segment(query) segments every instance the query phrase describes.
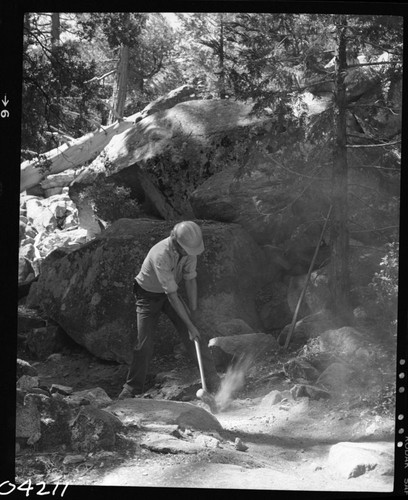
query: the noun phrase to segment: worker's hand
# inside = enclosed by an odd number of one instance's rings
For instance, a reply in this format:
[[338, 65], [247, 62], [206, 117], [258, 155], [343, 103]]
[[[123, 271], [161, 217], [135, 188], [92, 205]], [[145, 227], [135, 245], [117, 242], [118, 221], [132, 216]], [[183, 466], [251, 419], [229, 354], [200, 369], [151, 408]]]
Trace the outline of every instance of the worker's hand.
[[189, 334], [190, 340], [194, 341], [195, 339], [199, 340], [201, 338], [198, 329], [193, 325], [189, 330]]

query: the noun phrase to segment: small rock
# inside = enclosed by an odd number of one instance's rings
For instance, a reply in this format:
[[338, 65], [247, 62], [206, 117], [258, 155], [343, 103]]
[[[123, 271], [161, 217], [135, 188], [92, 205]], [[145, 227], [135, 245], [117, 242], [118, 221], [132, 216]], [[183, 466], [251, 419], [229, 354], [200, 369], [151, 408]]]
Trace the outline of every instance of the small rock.
[[262, 400], [261, 405], [263, 408], [268, 407], [275, 405], [281, 401], [282, 399], [282, 394], [279, 392], [281, 391], [273, 390], [265, 396], [264, 396]]
[[101, 409], [90, 406], [82, 406], [71, 426], [71, 446], [75, 451], [90, 452], [99, 449], [105, 449], [114, 447], [116, 442], [116, 433], [122, 426], [122, 422], [114, 415]]
[[69, 395], [73, 393], [73, 389], [72, 387], [56, 384], [52, 384], [50, 391], [52, 394], [57, 392], [63, 395]]
[[243, 452], [247, 450], [248, 448], [248, 446], [243, 443], [240, 438], [236, 438], [235, 441], [234, 445], [236, 450], [239, 451], [243, 451]]
[[339, 391], [343, 390], [346, 386], [348, 381], [352, 374], [352, 370], [343, 364], [336, 362], [328, 366], [320, 376], [317, 380], [316, 384], [322, 384], [323, 386], [327, 386], [334, 390]]
[[283, 367], [285, 373], [290, 379], [295, 380], [303, 380], [307, 383], [313, 382], [317, 380], [320, 374], [318, 370], [310, 363], [304, 359], [300, 358], [294, 358], [285, 363]]
[[195, 439], [195, 443], [196, 442], [202, 446], [208, 448], [219, 448], [220, 446], [220, 441], [217, 439], [213, 437], [204, 435], [200, 435]]
[[67, 402], [73, 406], [88, 405], [90, 404], [99, 408], [106, 406], [112, 402], [112, 400], [102, 388], [96, 386], [96, 388], [73, 392], [66, 399]]
[[50, 396], [50, 394], [47, 390], [40, 387], [32, 387], [26, 392], [33, 394], [40, 394], [46, 396]]
[[288, 390], [285, 390], [281, 392], [282, 398], [283, 398], [282, 401], [288, 400], [292, 400], [293, 402], [293, 397], [292, 393]]
[[152, 451], [163, 453], [180, 454], [178, 453], [191, 454], [196, 454], [203, 448], [199, 444], [176, 438], [172, 436], [160, 433], [151, 432], [141, 440], [141, 446]]
[[143, 429], [154, 432], [161, 432], [172, 435], [174, 437], [180, 438], [182, 435], [180, 427], [176, 424], [168, 424], [152, 423], [148, 423], [143, 425]]
[[17, 389], [16, 419], [16, 438], [30, 438], [32, 443], [38, 440], [41, 435], [40, 430], [41, 426], [40, 421], [41, 416], [36, 404], [35, 403], [32, 398], [28, 397], [24, 392]]
[[82, 455], [68, 455], [64, 458], [63, 463], [64, 464], [66, 465], [80, 463], [85, 461], [85, 457]]
[[62, 361], [62, 357], [63, 357], [61, 353], [54, 353], [47, 357], [47, 361], [53, 362], [57, 363]]
[[38, 374], [36, 369], [29, 363], [21, 359], [17, 359], [17, 379], [24, 375], [37, 376]]
[[297, 399], [303, 397], [308, 397], [312, 399], [328, 399], [331, 397], [329, 392], [326, 391], [317, 387], [304, 384], [296, 384], [290, 391], [294, 399]]
[[17, 388], [28, 393], [31, 389], [39, 386], [39, 381], [38, 377], [31, 376], [27, 375], [23, 375], [18, 379], [17, 384]]

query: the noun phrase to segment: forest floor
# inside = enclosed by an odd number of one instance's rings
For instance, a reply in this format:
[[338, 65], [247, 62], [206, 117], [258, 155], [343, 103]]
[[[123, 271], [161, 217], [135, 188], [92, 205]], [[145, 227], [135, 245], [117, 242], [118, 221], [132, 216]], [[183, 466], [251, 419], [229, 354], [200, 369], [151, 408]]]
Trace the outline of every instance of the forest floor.
[[[255, 367], [246, 374], [245, 383], [228, 406], [214, 416], [222, 426], [222, 431], [202, 434], [217, 445], [203, 446], [193, 453], [164, 449], [158, 450], [140, 445], [140, 433], [118, 440], [116, 449], [86, 454], [80, 463], [64, 464], [63, 460], [69, 453], [65, 447], [45, 453], [28, 448], [18, 449], [16, 456], [16, 473], [19, 478], [30, 477], [39, 482], [87, 486], [124, 486], [170, 488], [194, 488], [329, 491], [393, 491], [393, 469], [382, 470], [378, 467], [352, 478], [346, 478], [333, 468], [329, 460], [330, 448], [337, 443], [353, 441], [393, 452], [395, 423], [392, 411], [382, 412], [375, 408], [367, 393], [347, 391], [326, 400], [315, 400], [307, 398], [288, 399], [272, 406], [263, 405], [263, 397], [274, 390], [287, 391], [295, 384], [282, 375], [272, 376], [270, 359], [258, 359]], [[126, 366], [99, 360], [81, 349], [63, 352], [58, 363], [47, 361], [32, 361], [43, 385], [62, 384], [79, 390], [101, 387], [115, 401], [126, 376]], [[199, 383], [198, 372], [187, 360], [169, 355], [153, 361], [151, 373], [171, 371], [180, 375], [179, 382], [192, 385], [191, 371], [185, 372], [186, 367], [196, 371], [194, 381]], [[159, 390], [160, 384], [152, 377], [151, 387], [147, 392], [147, 397], [160, 399]], [[209, 409], [202, 401], [193, 398], [191, 404]], [[243, 450], [236, 447], [237, 439], [245, 446]], [[184, 372], [188, 374], [189, 380], [182, 380]]]

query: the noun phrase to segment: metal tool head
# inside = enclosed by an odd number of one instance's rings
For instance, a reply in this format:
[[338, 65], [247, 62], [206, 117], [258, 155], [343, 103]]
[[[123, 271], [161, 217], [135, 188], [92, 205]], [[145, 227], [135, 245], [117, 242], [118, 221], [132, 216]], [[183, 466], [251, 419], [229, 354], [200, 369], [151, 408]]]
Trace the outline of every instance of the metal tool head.
[[199, 389], [196, 394], [197, 398], [201, 399], [203, 402], [209, 406], [211, 413], [215, 414], [218, 413], [218, 406], [213, 396], [203, 389]]

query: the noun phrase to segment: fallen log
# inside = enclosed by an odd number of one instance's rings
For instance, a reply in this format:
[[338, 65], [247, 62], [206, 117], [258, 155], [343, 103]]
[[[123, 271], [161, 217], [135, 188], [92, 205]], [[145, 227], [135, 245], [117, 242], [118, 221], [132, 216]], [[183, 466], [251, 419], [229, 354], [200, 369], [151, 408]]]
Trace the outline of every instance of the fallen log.
[[63, 145], [45, 153], [35, 160], [29, 160], [21, 163], [20, 186], [20, 192], [24, 191], [38, 184], [49, 175], [59, 173], [69, 168], [77, 167], [94, 158], [106, 147], [114, 136], [126, 130], [132, 126], [134, 122], [134, 117], [133, 120], [126, 119], [121, 122], [117, 122], [102, 129], [96, 132], [90, 133], [68, 144]]
[[21, 164], [20, 183], [20, 193], [37, 185], [49, 175], [59, 173], [70, 168], [78, 167], [91, 160], [97, 157], [109, 143], [114, 136], [122, 133], [144, 118], [158, 111], [170, 108], [179, 103], [195, 98], [195, 92], [194, 88], [187, 85], [184, 85], [161, 97], [151, 103], [140, 112], [134, 114], [122, 120], [105, 127], [101, 127], [98, 131], [90, 133], [69, 143], [56, 148], [41, 155], [37, 158], [33, 160], [27, 160]]

